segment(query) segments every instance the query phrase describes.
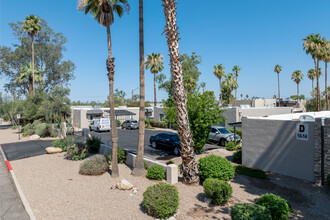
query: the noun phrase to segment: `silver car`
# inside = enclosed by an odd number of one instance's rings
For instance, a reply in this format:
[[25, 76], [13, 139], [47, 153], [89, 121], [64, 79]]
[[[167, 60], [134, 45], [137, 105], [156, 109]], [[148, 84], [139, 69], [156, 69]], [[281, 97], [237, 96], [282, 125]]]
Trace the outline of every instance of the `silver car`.
[[126, 128], [127, 129], [138, 129], [139, 127], [137, 120], [127, 120], [123, 122], [121, 126], [122, 129]]
[[[223, 127], [219, 126], [212, 126], [211, 129], [209, 136], [209, 140], [212, 142], [216, 142], [217, 143], [221, 146], [226, 146], [224, 145], [228, 142], [235, 141], [234, 134], [230, 132], [230, 131]], [[240, 141], [240, 136], [238, 135], [236, 135], [236, 141]]]

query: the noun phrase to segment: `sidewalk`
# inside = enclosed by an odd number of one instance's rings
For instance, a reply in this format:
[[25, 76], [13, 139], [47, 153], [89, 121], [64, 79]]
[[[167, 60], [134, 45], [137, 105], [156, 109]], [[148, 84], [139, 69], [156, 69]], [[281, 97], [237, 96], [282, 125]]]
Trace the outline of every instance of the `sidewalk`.
[[0, 152], [0, 219], [3, 220], [28, 220], [30, 219], [22, 203], [10, 173], [9, 172], [5, 163], [4, 158], [1, 151]]

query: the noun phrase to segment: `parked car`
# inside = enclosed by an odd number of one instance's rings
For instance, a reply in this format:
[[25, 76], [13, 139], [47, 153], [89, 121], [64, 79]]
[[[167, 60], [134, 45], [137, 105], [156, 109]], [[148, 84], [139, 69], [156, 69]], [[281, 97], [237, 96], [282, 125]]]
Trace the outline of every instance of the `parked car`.
[[95, 131], [99, 132], [104, 131], [110, 131], [111, 127], [110, 126], [110, 118], [102, 118], [98, 119], [94, 119], [90, 125], [89, 126], [90, 131]]
[[[234, 134], [230, 132], [230, 131], [223, 127], [219, 126], [212, 126], [211, 129], [209, 136], [209, 140], [212, 142], [216, 142], [217, 143], [221, 146], [226, 146], [224, 145], [228, 142], [235, 141]], [[236, 141], [240, 141], [240, 136], [238, 135], [236, 135]]]
[[160, 133], [156, 135], [152, 135], [150, 138], [150, 143], [153, 148], [165, 148], [170, 151], [174, 153], [176, 155], [180, 155], [181, 145], [180, 147], [180, 142], [179, 138], [177, 134], [168, 132], [169, 133]]
[[121, 125], [121, 128], [124, 129], [124, 128], [129, 129], [138, 129], [139, 127], [137, 120], [128, 120], [124, 121]]

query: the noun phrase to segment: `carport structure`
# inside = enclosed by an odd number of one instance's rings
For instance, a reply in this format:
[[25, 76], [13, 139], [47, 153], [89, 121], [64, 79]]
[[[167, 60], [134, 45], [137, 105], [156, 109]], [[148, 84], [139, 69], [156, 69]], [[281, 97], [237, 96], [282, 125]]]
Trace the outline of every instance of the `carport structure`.
[[[133, 116], [137, 114], [130, 111], [123, 109], [118, 109], [116, 110], [115, 108], [115, 116], [116, 120], [120, 120], [122, 122], [126, 120], [134, 119], [133, 118]], [[105, 110], [104, 113], [104, 117], [109, 117], [110, 115], [110, 110]]]

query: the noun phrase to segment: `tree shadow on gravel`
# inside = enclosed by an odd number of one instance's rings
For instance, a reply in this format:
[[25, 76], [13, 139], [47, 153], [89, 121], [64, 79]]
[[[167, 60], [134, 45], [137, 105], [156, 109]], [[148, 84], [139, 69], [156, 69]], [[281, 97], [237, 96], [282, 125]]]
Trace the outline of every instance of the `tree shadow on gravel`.
[[215, 215], [222, 213], [225, 214], [230, 214], [230, 208], [227, 206], [219, 206], [213, 205], [203, 206], [198, 204], [194, 204], [194, 207], [190, 208], [189, 211], [186, 212], [186, 215], [193, 218], [202, 218], [215, 219], [220, 220], [220, 219], [225, 220], [229, 220], [232, 218], [228, 217], [222, 217], [220, 218]]

